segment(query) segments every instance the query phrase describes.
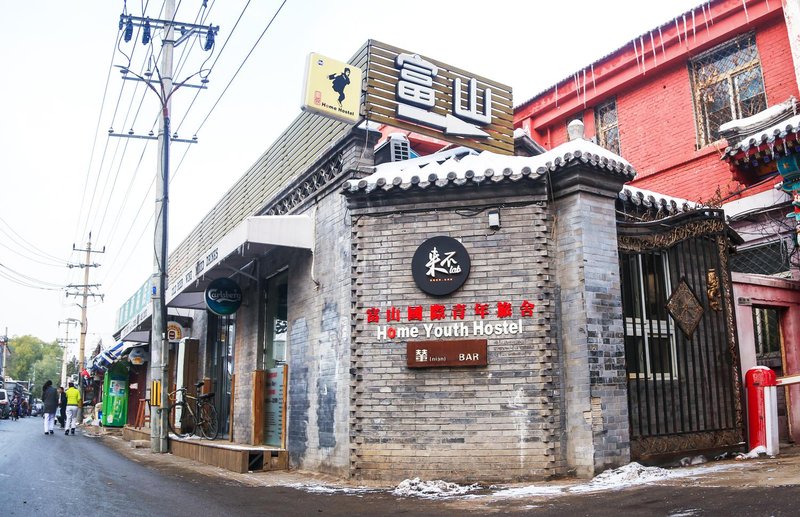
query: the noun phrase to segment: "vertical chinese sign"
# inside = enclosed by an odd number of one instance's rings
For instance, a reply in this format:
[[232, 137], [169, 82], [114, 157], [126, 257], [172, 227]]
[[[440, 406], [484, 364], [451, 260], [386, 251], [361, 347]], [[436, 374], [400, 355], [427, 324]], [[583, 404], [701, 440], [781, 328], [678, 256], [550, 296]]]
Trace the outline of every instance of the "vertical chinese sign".
[[368, 120], [408, 130], [471, 148], [509, 155], [513, 153], [513, 101], [511, 88], [420, 55], [408, 52], [370, 39], [365, 109]]

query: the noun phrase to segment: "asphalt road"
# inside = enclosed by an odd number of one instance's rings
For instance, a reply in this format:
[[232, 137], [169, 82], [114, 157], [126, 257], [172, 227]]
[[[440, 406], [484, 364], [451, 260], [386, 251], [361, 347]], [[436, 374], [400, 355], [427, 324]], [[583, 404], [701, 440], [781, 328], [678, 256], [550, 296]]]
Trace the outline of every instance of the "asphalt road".
[[[658, 516], [686, 517], [695, 516], [800, 516], [800, 484], [795, 483], [800, 457], [781, 466], [776, 461], [757, 468], [770, 469], [768, 485], [737, 481], [716, 487], [714, 478], [583, 494], [531, 498], [499, 499], [491, 497], [491, 490], [482, 491], [483, 497], [434, 500], [393, 496], [389, 490], [348, 493], [342, 491], [312, 492], [287, 486], [253, 486], [253, 480], [270, 474], [251, 474], [246, 481], [235, 475], [210, 475], [208, 469], [186, 468], [187, 463], [176, 462], [168, 455], [157, 460], [148, 452], [120, 454], [122, 442], [80, 434], [66, 437], [57, 428], [54, 436], [43, 435], [42, 418], [32, 417], [15, 422], [0, 420], [0, 516], [124, 515], [139, 516], [212, 516], [267, 515], [271, 516], [362, 515], [458, 516], [463, 515]], [[796, 475], [786, 485], [774, 482], [781, 474], [781, 468]], [[739, 473], [745, 480], [758, 477], [745, 470]]]

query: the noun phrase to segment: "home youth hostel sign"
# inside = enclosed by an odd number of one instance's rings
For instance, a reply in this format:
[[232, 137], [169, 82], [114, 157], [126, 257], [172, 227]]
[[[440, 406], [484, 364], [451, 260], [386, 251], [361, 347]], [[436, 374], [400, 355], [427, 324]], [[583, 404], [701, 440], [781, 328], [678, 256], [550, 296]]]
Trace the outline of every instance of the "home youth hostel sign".
[[513, 112], [511, 88], [420, 55], [371, 40], [368, 45], [368, 65], [365, 109], [368, 120], [408, 130], [464, 146], [504, 154], [513, 154]]

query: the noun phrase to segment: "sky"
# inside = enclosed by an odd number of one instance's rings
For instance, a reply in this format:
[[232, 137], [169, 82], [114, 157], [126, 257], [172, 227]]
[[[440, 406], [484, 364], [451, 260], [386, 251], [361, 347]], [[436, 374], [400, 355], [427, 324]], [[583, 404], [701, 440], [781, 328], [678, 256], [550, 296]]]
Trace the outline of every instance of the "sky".
[[[65, 322], [80, 319], [82, 300], [69, 294], [81, 292], [85, 269], [73, 266], [85, 263], [85, 248], [92, 246], [88, 284], [96, 284], [87, 305], [86, 357], [99, 342], [112, 345], [118, 308], [153, 274], [156, 146], [152, 140], [112, 137], [108, 133], [144, 135], [158, 127], [159, 100], [141, 81], [123, 80], [123, 66], [143, 77], [159, 65], [160, 38], [144, 46], [139, 32], [126, 44], [117, 25], [124, 8], [132, 16], [162, 17], [163, 1], [84, 0], [0, 0], [0, 11], [4, 22], [0, 35], [0, 335], [33, 335], [47, 342], [70, 339], [70, 355], [76, 355], [80, 327]], [[172, 126], [183, 139], [197, 135], [197, 144], [173, 144], [169, 206], [169, 247], [172, 251], [299, 114], [306, 55], [313, 51], [345, 62], [370, 38], [437, 60], [513, 87], [515, 106], [644, 33], [703, 3], [698, 0], [651, 2], [632, 0], [492, 1], [456, 0], [391, 2], [380, 0], [207, 0], [176, 0], [176, 21], [220, 26], [212, 52], [205, 52], [199, 39], [189, 38], [175, 49], [175, 79], [184, 81], [197, 86], [205, 76], [207, 89], [180, 88], [172, 95]]]

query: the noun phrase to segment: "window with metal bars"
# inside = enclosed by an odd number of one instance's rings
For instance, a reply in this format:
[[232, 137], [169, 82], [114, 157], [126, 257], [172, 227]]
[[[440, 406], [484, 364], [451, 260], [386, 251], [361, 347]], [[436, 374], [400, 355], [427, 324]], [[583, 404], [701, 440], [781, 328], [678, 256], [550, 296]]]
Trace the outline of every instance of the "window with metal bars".
[[698, 131], [698, 146], [704, 146], [719, 139], [719, 126], [729, 121], [748, 117], [763, 111], [767, 106], [766, 96], [755, 35], [751, 33], [721, 45], [691, 60], [689, 64], [694, 97]]
[[595, 122], [598, 145], [616, 154], [620, 154], [620, 144], [616, 100], [617, 99], [613, 98], [595, 107]]
[[731, 271], [751, 274], [774, 275], [778, 275], [790, 271], [789, 252], [786, 240], [779, 240], [767, 244], [739, 250], [730, 257]]
[[753, 307], [753, 319], [755, 330], [755, 337], [757, 358], [761, 359], [774, 354], [780, 354], [780, 346], [781, 342], [780, 329], [780, 317], [779, 309], [764, 307]]

